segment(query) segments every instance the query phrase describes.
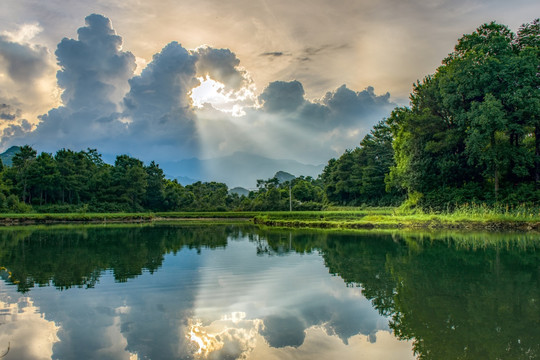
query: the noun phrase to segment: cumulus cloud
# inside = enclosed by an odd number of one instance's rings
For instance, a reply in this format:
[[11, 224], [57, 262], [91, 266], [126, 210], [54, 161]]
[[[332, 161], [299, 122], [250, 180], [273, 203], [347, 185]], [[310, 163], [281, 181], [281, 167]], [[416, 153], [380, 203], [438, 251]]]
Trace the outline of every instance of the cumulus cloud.
[[0, 56], [8, 76], [15, 82], [30, 82], [42, 76], [44, 72], [48, 70], [48, 61], [47, 57], [48, 53], [47, 49], [38, 45], [34, 46], [11, 41], [6, 35], [0, 35]]
[[323, 97], [322, 102], [325, 105], [338, 117], [344, 117], [348, 121], [357, 121], [363, 116], [367, 116], [379, 113], [382, 111], [386, 112], [389, 108], [395, 105], [389, 102], [390, 95], [388, 92], [383, 95], [376, 95], [373, 87], [369, 86], [365, 90], [358, 92], [349, 89], [344, 85], [343, 85], [333, 92], [329, 92]]
[[220, 82], [237, 91], [248, 85], [252, 82], [247, 73], [244, 69], [240, 68], [240, 61], [232, 51], [228, 49], [217, 49], [207, 46], [196, 49], [193, 53], [197, 58], [197, 72], [200, 76], [204, 77], [208, 76], [213, 79]]
[[21, 115], [21, 109], [17, 108], [12, 107], [14, 105], [2, 103], [4, 104], [0, 104], [0, 120], [15, 120], [15, 119], [20, 117]]
[[132, 77], [135, 66], [135, 57], [129, 52], [121, 51], [122, 40], [113, 29], [110, 20], [101, 15], [93, 14], [85, 18], [86, 25], [78, 30], [78, 40], [63, 38], [55, 52], [60, 69], [57, 73], [57, 83], [63, 91], [61, 97], [63, 105], [52, 109], [40, 117], [41, 121], [35, 131], [21, 139], [17, 133], [13, 133], [10, 142], [15, 143], [25, 142], [35, 144], [40, 150], [55, 151], [60, 147], [70, 147], [76, 149], [97, 146], [107, 141], [112, 141], [125, 127], [118, 119], [119, 105], [129, 86], [128, 79]]
[[123, 116], [129, 119], [129, 135], [132, 141], [138, 139], [149, 146], [157, 144], [177, 147], [170, 149], [176, 152], [181, 151], [185, 157], [197, 155], [197, 132], [191, 100], [188, 94], [191, 89], [200, 83], [196, 78], [196, 63], [198, 58], [192, 54], [176, 42], [172, 42], [163, 48], [161, 52], [155, 55], [152, 60], [139, 76], [136, 76], [129, 80], [130, 90], [123, 100], [125, 108]]
[[37, 118], [37, 116], [55, 105], [55, 84], [54, 80], [55, 66], [48, 49], [40, 45], [32, 43], [34, 36], [40, 32], [41, 28], [36, 24], [21, 25], [17, 30], [11, 32], [7, 31], [0, 32], [0, 132], [3, 137], [15, 134], [22, 134], [30, 129], [28, 120]]
[[[39, 116], [40, 122], [37, 127], [25, 113], [25, 103], [17, 98], [0, 92], [0, 123], [4, 123], [0, 131], [4, 139], [3, 146], [31, 143], [40, 151], [55, 151], [63, 147], [74, 149], [98, 148], [109, 161], [117, 154], [126, 153], [146, 161], [154, 160], [162, 164], [168, 173], [176, 173], [172, 161], [191, 158], [214, 158], [241, 152], [277, 159], [291, 159], [301, 163], [319, 165], [357, 145], [364, 134], [393, 108], [388, 93], [378, 96], [372, 86], [360, 91], [353, 90], [344, 85], [318, 99], [307, 99], [303, 83], [296, 80], [270, 82], [258, 96], [250, 74], [240, 66], [240, 60], [232, 50], [203, 46], [190, 51], [174, 40], [165, 46], [147, 63], [136, 58], [131, 52], [122, 49], [122, 39], [115, 31], [110, 20], [102, 15], [93, 14], [85, 18], [85, 25], [77, 30], [77, 39], [64, 38], [58, 45], [55, 53], [59, 70], [56, 76], [62, 103]], [[0, 64], [13, 82], [35, 84], [42, 76], [47, 63], [47, 49], [38, 45], [17, 43], [13, 39], [29, 39], [41, 29], [37, 25], [0, 35]], [[340, 48], [335, 46], [306, 48], [305, 54], [311, 56]], [[217, 169], [208, 169], [206, 180], [220, 180]], [[273, 52], [260, 55], [273, 57], [290, 56], [282, 52]], [[258, 164], [241, 162], [240, 166], [252, 168]], [[135, 74], [137, 64], [146, 66]], [[231, 173], [242, 174], [241, 170], [229, 169]], [[233, 186], [234, 180], [227, 181]]]
[[264, 90], [259, 97], [259, 101], [263, 102], [263, 110], [273, 113], [278, 112], [289, 112], [294, 111], [299, 107], [305, 103], [304, 94], [305, 94], [304, 89], [301, 83], [297, 81], [283, 82], [285, 81], [276, 81], [269, 84]]
[[372, 86], [360, 92], [354, 91], [343, 85], [334, 91], [328, 92], [322, 99], [311, 101], [305, 99], [303, 86], [298, 80], [288, 82], [278, 81], [270, 83], [259, 96], [259, 100], [263, 103], [263, 110], [270, 113], [278, 113], [298, 123], [314, 126], [320, 126], [324, 124], [333, 128], [338, 127], [347, 127], [370, 126], [373, 121], [379, 119], [390, 112], [388, 111], [395, 106], [390, 100], [390, 94], [376, 95]]
[[[373, 87], [369, 87], [362, 91], [354, 91], [344, 85], [327, 93], [320, 99], [306, 99], [302, 82], [294, 81], [276, 81], [269, 84], [258, 97], [261, 107], [247, 109], [244, 118], [234, 119], [223, 114], [219, 115], [207, 109], [198, 110], [197, 114], [205, 136], [205, 149], [210, 152], [209, 157], [237, 151], [245, 151], [277, 159], [293, 158], [298, 161], [308, 164], [325, 164], [329, 158], [339, 156], [345, 150], [357, 146], [364, 135], [368, 133], [374, 124], [389, 114], [395, 104], [391, 102], [389, 94], [377, 95]], [[212, 176], [219, 176], [218, 170]]]
[[61, 68], [57, 75], [59, 86], [63, 89], [62, 98], [65, 107], [75, 110], [86, 108], [93, 108], [100, 106], [102, 113], [110, 113], [117, 110], [116, 105], [122, 98], [128, 88], [127, 80], [132, 77], [135, 67], [135, 58], [133, 54], [121, 50], [122, 44], [122, 38], [116, 34], [109, 19], [101, 15], [93, 14], [85, 18], [86, 26], [78, 29], [78, 40], [64, 38], [60, 43], [55, 53]]

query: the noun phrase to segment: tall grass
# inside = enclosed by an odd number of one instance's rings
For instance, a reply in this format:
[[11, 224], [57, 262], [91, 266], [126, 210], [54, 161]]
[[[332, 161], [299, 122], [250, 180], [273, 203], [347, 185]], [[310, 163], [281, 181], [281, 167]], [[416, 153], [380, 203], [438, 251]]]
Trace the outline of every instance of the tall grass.
[[446, 211], [440, 214], [443, 216], [454, 218], [492, 219], [520, 221], [540, 221], [540, 206], [532, 206], [524, 204], [513, 205], [503, 204], [488, 205], [484, 203], [480, 204], [474, 203], [464, 203], [466, 204], [459, 205], [451, 211]]

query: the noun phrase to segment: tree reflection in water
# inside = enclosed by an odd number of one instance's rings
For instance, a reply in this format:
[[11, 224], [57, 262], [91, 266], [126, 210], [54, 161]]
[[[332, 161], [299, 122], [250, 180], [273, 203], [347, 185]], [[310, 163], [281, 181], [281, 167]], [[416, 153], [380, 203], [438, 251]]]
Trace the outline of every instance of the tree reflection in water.
[[[348, 286], [357, 287], [379, 313], [390, 318], [390, 327], [398, 339], [413, 341], [415, 354], [421, 359], [533, 359], [540, 356], [540, 246], [534, 234], [381, 233], [373, 232], [343, 233], [339, 232], [266, 230], [257, 227], [213, 226], [211, 232], [207, 226], [146, 226], [38, 228], [4, 229], [0, 230], [0, 265], [6, 269], [0, 272], [0, 276], [23, 293], [31, 291], [32, 287], [52, 285], [61, 290], [77, 287], [95, 287], [104, 271], [111, 271], [116, 282], [125, 282], [146, 272], [153, 273], [162, 266], [165, 255], [187, 249], [225, 249], [235, 239], [247, 238], [255, 244], [256, 255], [260, 257], [285, 256], [292, 254], [320, 254], [329, 273], [340, 276]], [[241, 331], [240, 322], [260, 321], [256, 325], [244, 323], [245, 330], [254, 329], [256, 333], [241, 335], [263, 337], [269, 346], [280, 347], [282, 342], [268, 330], [286, 320], [274, 315], [263, 319], [242, 319], [235, 323], [232, 319], [217, 319], [212, 329], [193, 323], [187, 338], [199, 344], [197, 351], [209, 351], [209, 345], [219, 347], [230, 331]], [[334, 329], [344, 342], [361, 331], [358, 326]], [[299, 343], [288, 343], [283, 346], [299, 346], [304, 342], [307, 328], [301, 327], [298, 332], [304, 334]], [[211, 330], [221, 335], [211, 339]], [[312, 325], [323, 324], [325, 320], [316, 320]]]

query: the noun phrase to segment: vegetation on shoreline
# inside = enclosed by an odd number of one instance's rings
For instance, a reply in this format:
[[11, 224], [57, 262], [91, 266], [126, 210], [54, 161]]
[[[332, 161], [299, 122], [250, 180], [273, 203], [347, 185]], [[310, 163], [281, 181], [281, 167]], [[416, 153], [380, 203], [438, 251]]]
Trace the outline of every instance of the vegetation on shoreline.
[[292, 214], [270, 213], [256, 216], [254, 222], [258, 224], [277, 227], [312, 228], [359, 229], [371, 229], [420, 228], [443, 229], [468, 229], [536, 231], [540, 230], [540, 214], [534, 214], [488, 213], [484, 214], [465, 211], [445, 214], [433, 213], [400, 214], [394, 210], [386, 213], [372, 213], [367, 212], [326, 212], [312, 213]]
[[168, 212], [146, 213], [87, 213], [43, 214], [0, 214], [0, 225], [48, 224], [61, 223], [105, 223], [168, 222], [229, 222], [233, 221], [252, 222], [259, 225], [278, 227], [307, 228], [340, 229], [385, 229], [408, 228], [509, 230], [540, 231], [540, 213], [538, 209], [531, 213], [529, 208], [512, 208], [495, 210], [487, 206], [475, 205], [470, 205], [454, 212], [446, 213], [429, 213], [425, 212], [407, 213], [402, 213], [399, 208], [369, 208], [361, 210], [313, 211], [302, 211], [238, 212]]

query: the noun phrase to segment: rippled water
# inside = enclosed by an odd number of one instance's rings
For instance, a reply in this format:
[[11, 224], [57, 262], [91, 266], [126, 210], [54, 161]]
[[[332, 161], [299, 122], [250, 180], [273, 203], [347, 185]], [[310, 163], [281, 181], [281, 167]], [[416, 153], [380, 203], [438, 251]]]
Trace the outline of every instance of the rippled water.
[[540, 357], [540, 243], [534, 234], [490, 234], [338, 232], [266, 230], [251, 226], [229, 225], [201, 226], [160, 225], [156, 226], [113, 226], [7, 228], [0, 231], [0, 356], [7, 352], [5, 359], [316, 359], [535, 359]]

